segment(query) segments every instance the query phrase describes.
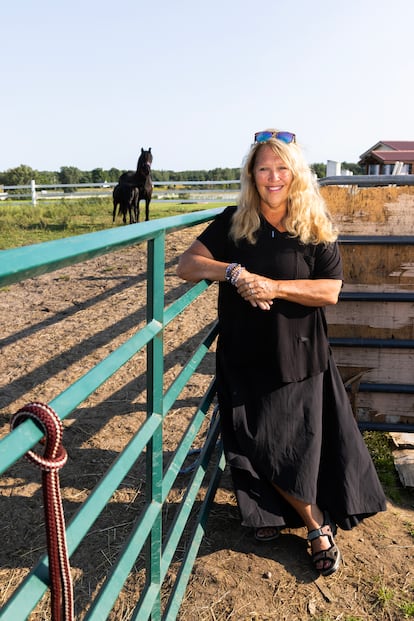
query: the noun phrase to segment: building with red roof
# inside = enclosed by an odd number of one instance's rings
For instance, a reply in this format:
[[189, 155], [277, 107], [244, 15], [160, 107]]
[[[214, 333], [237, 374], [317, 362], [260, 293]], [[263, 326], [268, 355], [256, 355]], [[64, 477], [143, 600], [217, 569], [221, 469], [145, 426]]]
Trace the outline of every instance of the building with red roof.
[[365, 168], [365, 174], [372, 174], [376, 175], [383, 174], [414, 174], [414, 141], [385, 141], [380, 141], [360, 156], [359, 164]]

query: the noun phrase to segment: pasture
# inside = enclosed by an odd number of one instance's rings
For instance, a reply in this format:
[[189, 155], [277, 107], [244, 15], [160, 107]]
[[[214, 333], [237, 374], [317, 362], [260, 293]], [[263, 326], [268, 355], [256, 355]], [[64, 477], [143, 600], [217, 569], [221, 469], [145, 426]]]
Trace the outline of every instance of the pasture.
[[[0, 204], [0, 250], [43, 242], [102, 230], [123, 225], [121, 216], [117, 216], [115, 222], [112, 222], [113, 212], [112, 197], [106, 198], [97, 198], [42, 201], [35, 206], [31, 205], [30, 201], [8, 201]], [[150, 220], [222, 206], [224, 203], [201, 202], [196, 204], [183, 202], [152, 201], [150, 208]]]

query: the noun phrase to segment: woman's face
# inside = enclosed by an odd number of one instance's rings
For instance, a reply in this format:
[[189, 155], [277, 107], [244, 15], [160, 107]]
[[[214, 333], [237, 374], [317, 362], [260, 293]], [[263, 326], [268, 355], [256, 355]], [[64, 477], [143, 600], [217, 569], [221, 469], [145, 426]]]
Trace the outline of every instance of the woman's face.
[[269, 145], [263, 145], [257, 152], [253, 173], [256, 187], [260, 197], [262, 210], [265, 209], [277, 210], [281, 208], [287, 208], [287, 201], [293, 177], [292, 173], [280, 157], [275, 154]]

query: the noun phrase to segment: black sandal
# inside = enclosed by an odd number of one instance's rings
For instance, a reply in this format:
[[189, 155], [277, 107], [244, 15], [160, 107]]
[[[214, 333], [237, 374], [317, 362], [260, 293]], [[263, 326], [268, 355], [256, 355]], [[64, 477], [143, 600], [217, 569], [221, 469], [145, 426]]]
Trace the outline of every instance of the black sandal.
[[[328, 512], [324, 512], [324, 521], [320, 528], [308, 532], [307, 538], [310, 543], [321, 536], [328, 537], [330, 546], [327, 550], [322, 550], [311, 555], [311, 559], [315, 569], [323, 576], [328, 576], [337, 571], [341, 560], [341, 554], [333, 538], [336, 534], [337, 530], [336, 524], [331, 521]], [[319, 569], [316, 565], [322, 561], [323, 565], [326, 560], [331, 564], [328, 567]]]

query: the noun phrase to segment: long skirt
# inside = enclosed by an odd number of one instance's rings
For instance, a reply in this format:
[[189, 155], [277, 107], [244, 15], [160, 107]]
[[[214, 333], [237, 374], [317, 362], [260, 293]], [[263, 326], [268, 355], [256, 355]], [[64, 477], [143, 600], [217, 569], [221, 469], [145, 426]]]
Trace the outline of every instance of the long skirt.
[[317, 503], [321, 509], [329, 511], [330, 516], [342, 529], [349, 530], [365, 518], [386, 509], [386, 500], [374, 466], [353, 414], [349, 399], [332, 356], [326, 371], [298, 382], [282, 384], [272, 391], [266, 391], [254, 371], [247, 372], [226, 368], [225, 358], [217, 354], [218, 397], [223, 441], [227, 462], [230, 468], [243, 525], [253, 527], [272, 526], [297, 528], [304, 525], [301, 518], [277, 491], [273, 484], [294, 497], [306, 503]]

